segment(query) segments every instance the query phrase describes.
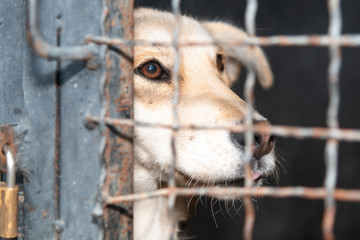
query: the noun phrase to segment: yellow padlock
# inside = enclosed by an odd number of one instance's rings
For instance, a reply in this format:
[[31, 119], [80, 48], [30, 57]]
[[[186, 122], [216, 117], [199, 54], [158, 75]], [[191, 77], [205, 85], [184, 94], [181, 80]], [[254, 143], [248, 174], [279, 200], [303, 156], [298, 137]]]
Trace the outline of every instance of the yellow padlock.
[[7, 174], [7, 179], [6, 183], [4, 182], [0, 182], [0, 237], [5, 238], [16, 238], [18, 234], [18, 186], [15, 185], [15, 162], [10, 150], [6, 148], [4, 151], [6, 156]]

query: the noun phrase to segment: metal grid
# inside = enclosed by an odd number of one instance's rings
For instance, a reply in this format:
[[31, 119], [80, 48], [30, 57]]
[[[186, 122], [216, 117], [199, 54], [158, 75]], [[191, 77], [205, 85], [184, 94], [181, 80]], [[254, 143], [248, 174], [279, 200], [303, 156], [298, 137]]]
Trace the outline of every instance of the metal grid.
[[[246, 116], [244, 125], [228, 126], [210, 126], [202, 125], [180, 126], [177, 110], [179, 99], [179, 83], [178, 72], [181, 59], [178, 51], [181, 47], [210, 44], [221, 44], [217, 42], [179, 42], [178, 37], [179, 24], [174, 30], [174, 39], [173, 43], [165, 42], [151, 42], [127, 41], [123, 39], [113, 39], [102, 37], [90, 37], [86, 40], [99, 44], [118, 45], [135, 45], [172, 46], [176, 49], [174, 72], [174, 80], [175, 91], [173, 99], [173, 109], [174, 121], [172, 125], [148, 123], [106, 118], [104, 120], [107, 125], [118, 126], [125, 126], [160, 127], [172, 129], [172, 151], [173, 155], [169, 175], [169, 187], [155, 191], [108, 198], [106, 203], [111, 204], [129, 201], [133, 201], [162, 196], [169, 196], [169, 208], [173, 209], [176, 196], [184, 195], [189, 196], [193, 195], [220, 196], [228, 195], [234, 197], [243, 198], [245, 209], [245, 222], [243, 232], [244, 239], [251, 240], [255, 219], [255, 213], [254, 206], [251, 200], [251, 196], [265, 196], [282, 198], [291, 196], [312, 199], [324, 199], [325, 206], [322, 223], [323, 239], [330, 240], [335, 238], [333, 229], [336, 210], [336, 201], [360, 201], [360, 190], [354, 190], [336, 189], [338, 144], [339, 140], [350, 141], [360, 141], [360, 131], [355, 129], [340, 129], [338, 121], [339, 99], [339, 73], [341, 65], [341, 47], [360, 47], [360, 35], [341, 35], [342, 20], [340, 6], [340, 0], [328, 0], [329, 23], [328, 35], [322, 36], [287, 36], [255, 37], [255, 20], [258, 4], [257, 0], [248, 0], [245, 15], [245, 22], [246, 30], [250, 38], [242, 41], [221, 43], [238, 45], [245, 44], [250, 48], [254, 45], [268, 46], [272, 45], [281, 46], [316, 46], [320, 47], [327, 46], [329, 50], [330, 60], [328, 71], [328, 78], [329, 102], [327, 112], [327, 128], [306, 128], [287, 126], [253, 126], [252, 119], [254, 100], [255, 71], [251, 67], [247, 67], [247, 74], [244, 91], [245, 99], [250, 110]], [[247, 164], [245, 188], [219, 188], [215, 187], [201, 188], [179, 188], [175, 186], [174, 177], [174, 171], [176, 163], [176, 153], [175, 144], [177, 131], [184, 128], [197, 129], [227, 129], [234, 132], [245, 132], [246, 140], [246, 154]], [[250, 173], [249, 163], [252, 156], [253, 135], [254, 131], [262, 133], [270, 133], [277, 136], [303, 138], [318, 138], [326, 140], [325, 152], [326, 174], [323, 188], [293, 187], [285, 187], [279, 188], [267, 187], [253, 188]], [[180, 8], [180, 0], [172, 0], [172, 11], [179, 20]], [[88, 121], [101, 123], [99, 119], [89, 116]], [[175, 234], [174, 230], [170, 239], [174, 239]]]
[[[360, 142], [360, 130], [354, 129], [340, 129], [338, 121], [339, 99], [339, 73], [341, 65], [341, 47], [360, 47], [360, 34], [352, 35], [341, 35], [342, 20], [340, 6], [340, 0], [328, 0], [329, 24], [328, 35], [281, 36], [255, 37], [255, 20], [258, 4], [257, 0], [248, 0], [245, 15], [246, 30], [250, 38], [240, 41], [218, 42], [179, 42], [179, 32], [180, 0], [172, 0], [172, 11], [177, 19], [177, 25], [173, 34], [174, 38], [173, 42], [148, 42], [106, 37], [86, 37], [88, 45], [66, 52], [62, 52], [57, 49], [48, 50], [46, 45], [45, 51], [38, 54], [48, 58], [61, 59], [88, 59], [97, 55], [97, 50], [93, 44], [123, 47], [138, 45], [150, 46], [168, 46], [176, 49], [173, 81], [175, 89], [173, 100], [173, 108], [174, 123], [169, 125], [158, 123], [152, 124], [144, 122], [106, 117], [104, 113], [101, 118], [88, 115], [87, 122], [99, 125], [105, 131], [105, 126], [112, 127], [159, 127], [171, 129], [173, 134], [171, 139], [172, 159], [169, 174], [169, 187], [155, 191], [125, 195], [114, 197], [106, 196], [105, 205], [115, 204], [134, 201], [163, 196], [168, 196], [168, 208], [173, 209], [176, 197], [193, 195], [210, 196], [214, 197], [227, 195], [244, 199], [245, 211], [245, 222], [243, 231], [244, 239], [251, 240], [255, 219], [255, 212], [251, 197], [265, 196], [277, 198], [296, 197], [311, 199], [323, 199], [325, 204], [322, 225], [323, 239], [330, 240], [335, 238], [333, 229], [336, 210], [336, 201], [347, 201], [360, 202], [360, 190], [336, 189], [338, 145], [339, 141], [353, 141]], [[219, 45], [217, 44], [246, 45], [250, 48], [254, 45], [267, 46], [305, 46], [328, 47], [330, 59], [328, 70], [328, 78], [329, 102], [327, 112], [327, 128], [314, 127], [310, 128], [287, 126], [255, 126], [252, 119], [254, 100], [254, 92], [255, 74], [254, 69], [248, 66], [244, 92], [245, 98], [250, 110], [245, 119], [245, 123], [241, 125], [180, 125], [177, 109], [179, 101], [179, 74], [180, 58], [179, 49], [183, 47], [200, 45]], [[246, 138], [246, 159], [249, 164], [252, 155], [251, 151], [254, 132], [265, 133], [283, 137], [308, 138], [313, 138], [326, 140], [325, 152], [326, 174], [323, 187], [316, 188], [304, 187], [282, 187], [278, 188], [270, 187], [252, 187], [249, 165], [247, 164], [245, 187], [241, 188], [220, 188], [216, 187], [198, 188], [180, 188], [175, 186], [174, 174], [177, 153], [175, 147], [176, 135], [179, 129], [224, 129], [234, 132], [245, 132]], [[175, 220], [172, 234], [169, 239], [175, 239]], [[75, 51], [82, 53], [80, 57]], [[35, 35], [33, 39], [39, 37]]]

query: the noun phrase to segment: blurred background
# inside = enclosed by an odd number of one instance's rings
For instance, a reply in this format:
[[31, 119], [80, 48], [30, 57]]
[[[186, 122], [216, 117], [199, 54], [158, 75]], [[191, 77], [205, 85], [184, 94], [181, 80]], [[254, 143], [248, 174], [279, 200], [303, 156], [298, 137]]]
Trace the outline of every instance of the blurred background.
[[[271, 64], [275, 79], [275, 84], [268, 92], [257, 86], [255, 91], [256, 99], [256, 108], [275, 125], [308, 126], [326, 126], [326, 112], [328, 101], [327, 84], [328, 48], [312, 47], [266, 47], [265, 51]], [[321, 226], [323, 210], [323, 201], [297, 198], [276, 199], [272, 198], [263, 198], [256, 201], [257, 210], [254, 234], [254, 239], [280, 240], [285, 239], [321, 239]], [[259, 0], [256, 22], [258, 36], [313, 34], [326, 34], [328, 26], [327, 0]], [[279, 157], [284, 167], [279, 166], [280, 170], [279, 182], [270, 181], [268, 185], [279, 186], [303, 186], [318, 187], [323, 185], [324, 177], [324, 141], [308, 139], [278, 138], [277, 145]], [[211, 210], [211, 200], [202, 199], [203, 204], [199, 203], [195, 214], [188, 226], [189, 235], [199, 240], [242, 239], [243, 209], [239, 211], [240, 203], [227, 211], [224, 203], [216, 203]], [[360, 102], [360, 48], [342, 48], [343, 57], [340, 80], [341, 98], [339, 119], [341, 128], [360, 128], [360, 116], [359, 112]], [[204, 20], [221, 19], [244, 28], [244, 14], [246, 1], [221, 0], [182, 0], [182, 13]], [[340, 146], [339, 161], [339, 172], [337, 186], [341, 188], [360, 188], [359, 174], [360, 170], [360, 143], [350, 143], [342, 142]], [[335, 232], [337, 239], [360, 239], [360, 203], [337, 202]], [[360, 1], [355, 0], [342, 1], [343, 25], [343, 33], [360, 33]], [[136, 7], [145, 6], [170, 10], [170, 0], [135, 0]], [[243, 96], [244, 73], [233, 89], [238, 95]], [[213, 216], [212, 212], [218, 212]]]

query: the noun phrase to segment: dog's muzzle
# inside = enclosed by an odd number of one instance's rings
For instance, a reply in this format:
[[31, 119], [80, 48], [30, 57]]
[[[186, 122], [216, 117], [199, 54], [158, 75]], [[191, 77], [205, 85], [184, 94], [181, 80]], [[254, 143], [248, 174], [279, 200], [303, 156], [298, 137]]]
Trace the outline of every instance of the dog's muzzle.
[[[256, 133], [255, 131], [254, 136], [253, 156], [258, 160], [259, 160], [264, 156], [268, 154], [273, 150], [275, 143], [275, 136], [273, 136], [269, 134], [263, 133]], [[243, 149], [245, 146], [245, 137], [244, 133], [233, 133], [233, 132], [230, 134], [232, 139], [235, 143], [238, 146]], [[267, 121], [258, 121], [253, 123], [257, 125], [258, 126], [268, 126], [271, 124]]]

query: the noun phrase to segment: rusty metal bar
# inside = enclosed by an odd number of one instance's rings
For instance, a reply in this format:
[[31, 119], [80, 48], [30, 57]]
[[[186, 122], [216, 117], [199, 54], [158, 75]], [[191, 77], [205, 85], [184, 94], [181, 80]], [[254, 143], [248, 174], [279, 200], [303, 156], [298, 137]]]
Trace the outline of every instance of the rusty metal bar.
[[[250, 63], [247, 67], [247, 75], [245, 83], [244, 91], [245, 101], [247, 102], [248, 110], [245, 116], [245, 124], [246, 128], [245, 133], [245, 161], [246, 163], [245, 168], [245, 187], [250, 188], [253, 186], [252, 175], [250, 164], [253, 157], [254, 134], [253, 123], [253, 117], [255, 100], [254, 95], [255, 80], [256, 76], [254, 67]], [[245, 210], [245, 220], [243, 228], [243, 236], [245, 240], [253, 240], [253, 232], [255, 220], [255, 208], [250, 195], [245, 195], [243, 199]], [[258, 5], [257, 0], [247, 0], [247, 4], [245, 12], [245, 25], [247, 33], [251, 37], [255, 37], [255, 21]], [[250, 51], [249, 52], [253, 53], [251, 57], [255, 60], [254, 46], [250, 45], [248, 47]]]
[[[307, 138], [322, 139], [320, 140], [333, 139], [351, 142], [360, 142], [360, 130], [352, 129], [332, 129], [321, 127], [299, 127], [279, 125], [266, 126], [256, 125], [253, 126], [253, 130], [259, 133], [265, 133], [278, 136], [285, 137], [292, 137], [302, 139]], [[175, 126], [171, 124], [157, 123], [152, 123], [136, 121], [125, 119], [121, 119], [107, 118], [101, 119], [98, 117], [92, 116], [88, 116], [86, 120], [88, 124], [93, 125], [97, 125], [102, 122], [109, 126], [120, 127], [126, 126], [129, 127], [133, 127], [137, 126], [141, 127], [160, 128], [166, 128], [171, 129], [177, 127], [182, 130], [204, 130], [208, 129], [217, 130], [228, 130], [232, 132], [244, 132], [246, 129], [246, 124], [230, 125], [181, 125]]]
[[[121, 196], [111, 197], [106, 198], [106, 204], [110, 205], [125, 202], [130, 202], [165, 196], [170, 196], [171, 194], [175, 194], [179, 196], [196, 196], [223, 197], [227, 196], [228, 197], [241, 198], [247, 195], [258, 197], [286, 198], [293, 197], [316, 200], [323, 200], [327, 195], [327, 189], [323, 187], [314, 187], [292, 186], [290, 187], [262, 187], [250, 188], [240, 187], [224, 188], [216, 187], [184, 188], [164, 188], [159, 190], [139, 193]], [[360, 190], [350, 189], [334, 189], [334, 198], [339, 201], [348, 202], [360, 202]]]
[[29, 44], [34, 51], [40, 56], [49, 60], [67, 61], [72, 60], [93, 60], [92, 64], [95, 64], [95, 59], [98, 55], [100, 49], [94, 44], [88, 44], [83, 46], [67, 47], [52, 46], [43, 39], [41, 35], [37, 26], [38, 8], [38, 0], [25, 0], [27, 6], [26, 17], [26, 31], [27, 37]]
[[[133, 193], [133, 166], [132, 141], [117, 136], [118, 132], [106, 127], [102, 120], [100, 123], [101, 138], [100, 151], [100, 161], [102, 165], [102, 169], [100, 179], [100, 198], [93, 212], [99, 221], [100, 225], [103, 229], [102, 236], [99, 238], [104, 240], [121, 239], [127, 240], [133, 238], [133, 203], [124, 203], [116, 206], [110, 205], [105, 205], [104, 199], [108, 196], [119, 196]], [[130, 120], [133, 119], [133, 63], [127, 58], [104, 47], [101, 52], [104, 64], [104, 70], [103, 77], [100, 81], [100, 95], [102, 103], [102, 108], [100, 114], [100, 119], [107, 117]], [[111, 37], [122, 37], [129, 40], [133, 39], [133, 0], [103, 0], [103, 11], [101, 19], [101, 24], [102, 34]], [[128, 56], [133, 56], [133, 50], [132, 46], [121, 47], [121, 51]], [[133, 129], [123, 125], [119, 130], [126, 135], [133, 135]]]
[[[297, 36], [279, 35], [266, 37], [264, 36], [251, 36], [248, 38], [239, 40], [217, 41], [205, 42], [197, 41], [193, 41], [179, 42], [179, 47], [201, 46], [208, 45], [256, 45], [266, 47], [271, 47], [269, 46], [278, 47], [327, 47], [332, 45], [335, 40], [338, 44], [343, 47], [360, 47], [360, 34], [344, 34], [335, 39], [334, 37], [327, 35], [295, 35]], [[86, 38], [86, 42], [92, 42], [97, 44], [118, 45], [128, 45], [151, 46], [172, 46], [172, 42], [159, 42], [139, 41], [129, 40], [118, 38], [112, 38], [100, 36], [89, 36]]]
[[339, 128], [338, 117], [338, 111], [340, 99], [339, 84], [339, 77], [341, 65], [341, 49], [339, 45], [337, 40], [340, 35], [342, 22], [340, 8], [340, 0], [328, 0], [329, 13], [330, 17], [329, 34], [335, 39], [329, 47], [330, 62], [328, 70], [329, 96], [329, 104], [327, 114], [327, 123], [329, 128]]
[[[175, 177], [175, 172], [177, 159], [176, 140], [177, 135], [178, 131], [179, 119], [178, 108], [179, 104], [180, 92], [179, 73], [181, 61], [179, 42], [181, 22], [180, 15], [180, 6], [181, 0], [172, 0], [171, 3], [172, 11], [174, 15], [175, 19], [175, 26], [173, 32], [173, 39], [172, 46], [175, 50], [173, 70], [173, 79], [172, 81], [174, 85], [174, 94], [172, 99], [172, 103], [173, 121], [174, 128], [172, 128], [171, 143], [172, 156], [169, 171], [169, 177], [168, 184], [170, 188], [176, 188]], [[177, 233], [177, 225], [176, 214], [174, 210], [176, 201], [176, 194], [170, 194], [168, 200], [168, 207], [170, 212], [172, 224], [171, 231], [169, 238], [171, 240], [175, 240]]]
[[[330, 130], [338, 129], [339, 127], [338, 117], [340, 98], [339, 79], [341, 64], [341, 48], [338, 43], [338, 38], [340, 37], [342, 26], [342, 17], [340, 8], [341, 4], [340, 0], [328, 0], [329, 22], [329, 26], [328, 33], [334, 40], [329, 47], [330, 61], [328, 71], [328, 79], [329, 101], [327, 112], [327, 124]], [[326, 171], [324, 185], [326, 189], [327, 193], [324, 199], [324, 207], [325, 207], [322, 224], [322, 232], [324, 240], [335, 240], [334, 228], [336, 209], [336, 201], [334, 197], [334, 192], [336, 187], [336, 183], [338, 171], [337, 167], [338, 161], [338, 140], [330, 139], [326, 141], [325, 152]]]
[[[55, 225], [61, 221], [60, 211], [61, 195], [60, 197], [61, 177], [61, 84], [60, 80], [61, 74], [61, 62], [57, 60], [56, 64], [55, 75], [55, 127], [54, 146], [55, 150], [54, 155], [54, 185], [53, 189], [54, 205], [54, 213]], [[61, 27], [58, 27], [56, 33], [56, 46], [60, 48], [61, 42]], [[57, 231], [58, 227], [54, 227], [54, 232], [55, 236], [53, 237], [57, 240], [60, 240], [60, 236], [62, 231]]]

